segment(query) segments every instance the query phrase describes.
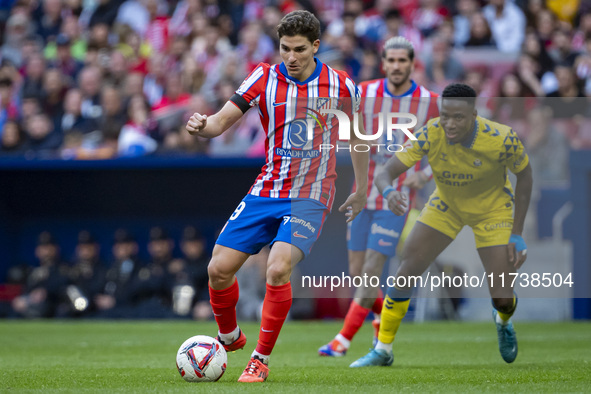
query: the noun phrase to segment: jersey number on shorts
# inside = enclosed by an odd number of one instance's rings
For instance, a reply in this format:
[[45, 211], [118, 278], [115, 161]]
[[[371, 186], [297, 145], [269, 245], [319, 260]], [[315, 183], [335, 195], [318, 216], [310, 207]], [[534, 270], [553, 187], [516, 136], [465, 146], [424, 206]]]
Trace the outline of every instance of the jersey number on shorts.
[[[438, 197], [434, 197], [429, 201], [429, 205], [436, 208], [442, 212], [446, 212], [448, 210], [449, 206]], [[436, 201], [438, 201], [437, 205], [436, 202]]]
[[246, 204], [243, 200], [238, 206], [230, 217], [229, 220], [235, 220], [241, 213], [244, 209]]

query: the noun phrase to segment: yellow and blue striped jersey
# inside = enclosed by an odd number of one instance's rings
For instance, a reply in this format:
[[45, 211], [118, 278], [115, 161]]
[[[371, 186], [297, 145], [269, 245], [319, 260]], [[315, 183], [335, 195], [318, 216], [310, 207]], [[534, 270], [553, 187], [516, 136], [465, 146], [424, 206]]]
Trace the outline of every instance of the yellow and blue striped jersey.
[[443, 201], [459, 214], [478, 215], [498, 209], [512, 207], [513, 190], [507, 175], [507, 169], [517, 174], [526, 167], [529, 161], [523, 145], [514, 131], [509, 127], [478, 116], [472, 134], [468, 140], [462, 143], [449, 143], [437, 117], [433, 119], [415, 133], [417, 140], [408, 140], [405, 151], [395, 154], [402, 163], [410, 167], [426, 155], [431, 166], [436, 184], [436, 192]]

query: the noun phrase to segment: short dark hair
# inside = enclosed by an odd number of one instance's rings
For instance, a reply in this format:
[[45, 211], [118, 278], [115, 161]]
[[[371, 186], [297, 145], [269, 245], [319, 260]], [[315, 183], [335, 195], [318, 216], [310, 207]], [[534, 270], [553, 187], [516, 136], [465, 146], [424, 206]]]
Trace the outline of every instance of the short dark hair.
[[566, 61], [559, 61], [554, 64], [554, 69], [559, 68], [567, 68], [572, 70], [573, 69], [571, 65]]
[[13, 80], [7, 77], [3, 77], [1, 78], [0, 79], [0, 87], [9, 87], [9, 88], [13, 86]]
[[348, 19], [346, 18], [351, 18], [356, 19], [357, 17], [358, 16], [354, 13], [349, 11], [344, 11], [341, 17], [342, 20]]
[[399, 10], [397, 9], [391, 9], [387, 11], [384, 19], [386, 20], [393, 19], [399, 19], [401, 18], [401, 14]]
[[280, 23], [277, 27], [277, 33], [280, 40], [284, 36], [294, 37], [292, 36], [300, 35], [305, 37], [312, 43], [319, 39], [321, 34], [320, 23], [318, 19], [313, 14], [308, 11], [302, 10], [298, 10], [289, 13], [283, 17]]
[[446, 98], [460, 99], [465, 101], [472, 105], [475, 105], [477, 95], [474, 89], [468, 85], [461, 83], [454, 83], [446, 86], [442, 93], [441, 97], [445, 99]]

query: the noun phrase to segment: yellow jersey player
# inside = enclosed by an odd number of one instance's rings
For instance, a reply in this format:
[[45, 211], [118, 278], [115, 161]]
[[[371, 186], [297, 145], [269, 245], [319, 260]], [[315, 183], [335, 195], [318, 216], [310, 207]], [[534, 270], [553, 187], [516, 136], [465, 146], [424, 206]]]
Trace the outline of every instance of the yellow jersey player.
[[[392, 187], [392, 181], [426, 155], [433, 171], [436, 187], [405, 243], [394, 287], [389, 288], [384, 301], [377, 346], [365, 356], [354, 362], [351, 367], [392, 365], [393, 360], [392, 345], [398, 328], [407, 311], [415, 278], [422, 275], [431, 263], [453, 240], [466, 224], [473, 229], [478, 252], [486, 272], [496, 277], [513, 273], [525, 262], [527, 249], [521, 235], [532, 188], [532, 176], [528, 157], [520, 140], [511, 128], [478, 116], [475, 108], [476, 92], [465, 84], [453, 84], [446, 87], [442, 94], [440, 117], [433, 119], [415, 134], [418, 140], [408, 142], [406, 150], [393, 156], [376, 175], [375, 183], [388, 202], [389, 208], [399, 216], [406, 211], [407, 197]], [[493, 306], [493, 317], [496, 325], [501, 356], [509, 364], [517, 357], [517, 342], [511, 318], [516, 308], [517, 300], [510, 285], [501, 286], [488, 284]], [[514, 196], [506, 169], [516, 174], [517, 180]]]

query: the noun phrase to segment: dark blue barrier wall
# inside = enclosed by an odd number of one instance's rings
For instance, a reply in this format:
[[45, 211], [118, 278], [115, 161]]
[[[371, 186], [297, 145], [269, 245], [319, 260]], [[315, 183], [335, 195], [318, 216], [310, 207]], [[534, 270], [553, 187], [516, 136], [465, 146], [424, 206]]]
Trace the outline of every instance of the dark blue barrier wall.
[[573, 236], [573, 273], [574, 283], [573, 318], [578, 319], [591, 319], [591, 151], [573, 151], [570, 157], [571, 181], [571, 199], [573, 206], [572, 220], [570, 223]]
[[[123, 159], [103, 161], [46, 161], [0, 160], [0, 283], [4, 280], [7, 267], [22, 262], [33, 264], [36, 237], [43, 230], [52, 230], [62, 245], [62, 255], [67, 261], [72, 257], [78, 230], [88, 229], [96, 233], [104, 259], [109, 259], [113, 232], [120, 227], [128, 228], [135, 234], [142, 246], [147, 242], [149, 228], [154, 225], [161, 225], [168, 229], [175, 240], [179, 239], [183, 227], [188, 224], [197, 225], [207, 237], [211, 249], [217, 233], [249, 189], [263, 164], [261, 159], [151, 158]], [[343, 215], [335, 212], [328, 219], [323, 232], [330, 234], [330, 238], [318, 243], [310, 257], [301, 265], [307, 274], [334, 273], [334, 264], [343, 264], [342, 270], [346, 270], [345, 227]], [[338, 193], [335, 206], [344, 201], [351, 185], [351, 171], [346, 163], [339, 167]], [[144, 247], [141, 254], [145, 258], [147, 254]], [[335, 251], [335, 243], [340, 246]]]

